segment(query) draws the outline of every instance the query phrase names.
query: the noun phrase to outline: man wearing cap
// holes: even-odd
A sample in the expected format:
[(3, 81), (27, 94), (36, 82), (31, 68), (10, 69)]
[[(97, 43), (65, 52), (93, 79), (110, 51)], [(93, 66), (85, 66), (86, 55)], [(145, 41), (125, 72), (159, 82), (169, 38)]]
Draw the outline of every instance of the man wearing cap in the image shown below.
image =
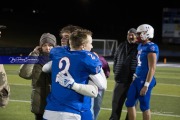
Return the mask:
[(32, 84), (31, 103), (31, 112), (34, 113), (35, 117), (35, 120), (41, 120), (43, 119), (43, 115), (46, 104), (46, 98), (50, 91), (51, 79), (51, 74), (49, 73), (44, 73), (42, 70), (43, 65), (48, 62), (49, 62), (49, 54), (51, 49), (56, 46), (56, 37), (52, 34), (48, 33), (44, 33), (41, 37), (39, 42), (39, 46), (36, 46), (34, 50), (28, 55), (31, 56), (38, 56), (39, 60), (38, 63), (34, 64), (22, 64), (20, 68), (19, 75), (21, 77), (25, 79), (30, 79), (32, 80)]
[[(127, 40), (121, 43), (120, 44), (117, 49), (114, 55), (114, 61), (113, 68), (115, 83), (115, 85), (112, 98), (112, 111), (109, 120), (120, 120), (122, 110), (126, 97), (127, 92), (132, 81), (133, 73), (135, 72), (136, 64), (137, 46), (136, 42), (135, 44), (136, 36), (136, 29), (132, 28), (128, 30), (127, 36)], [(128, 116), (126, 116), (126, 120), (128, 120)]]

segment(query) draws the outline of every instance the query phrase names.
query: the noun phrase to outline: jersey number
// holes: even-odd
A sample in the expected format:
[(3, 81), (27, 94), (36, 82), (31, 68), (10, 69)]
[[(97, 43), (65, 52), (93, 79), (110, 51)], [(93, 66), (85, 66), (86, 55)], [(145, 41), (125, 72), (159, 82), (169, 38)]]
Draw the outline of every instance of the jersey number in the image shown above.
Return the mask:
[[(65, 57), (64, 56), (61, 60), (60, 58), (59, 65), (59, 69), (61, 69), (61, 71), (64, 75), (66, 72), (67, 71), (68, 71), (70, 66), (70, 62), (69, 58)], [(64, 68), (64, 69), (63, 70), (63, 68)]]

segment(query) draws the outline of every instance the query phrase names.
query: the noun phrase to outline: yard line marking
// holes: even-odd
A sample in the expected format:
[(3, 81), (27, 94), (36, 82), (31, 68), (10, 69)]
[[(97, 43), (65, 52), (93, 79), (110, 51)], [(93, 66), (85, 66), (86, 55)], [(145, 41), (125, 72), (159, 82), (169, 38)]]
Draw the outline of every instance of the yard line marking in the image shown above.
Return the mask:
[[(166, 116), (175, 117), (180, 117), (180, 115), (164, 114), (157, 112), (151, 112), (151, 114), (162, 116)], [(30, 103), (30, 101), (20, 100), (16, 100), (10, 99), (10, 101), (15, 102), (23, 102)], [(100, 108), (103, 110), (107, 110), (111, 111), (113, 109), (109, 108)], [(127, 110), (122, 110), (123, 112), (127, 112)], [(137, 113), (141, 113), (143, 112), (137, 111)], [(164, 111), (164, 113), (165, 113), (165, 112)]]
[(15, 100), (11, 99), (8, 101), (17, 102), (25, 102), (30, 103), (30, 101), (22, 100)]
[(180, 97), (180, 96), (176, 95), (172, 95), (162, 94), (151, 94), (154, 95), (160, 96), (173, 97)]
[[(174, 84), (162, 83), (156, 83), (158, 84), (162, 84), (171, 85), (175, 85), (180, 86), (180, 85), (178, 85), (174, 83)], [(115, 83), (115, 80), (111, 79), (110, 79), (106, 81), (111, 83), (113, 83), (111, 82)], [(178, 78), (177, 78), (178, 80), (180, 79)], [(156, 81), (157, 81), (157, 80), (156, 79)]]
[[(180, 115), (176, 115), (168, 114), (164, 114), (156, 112), (151, 112), (151, 114), (156, 115), (163, 116), (176, 117), (180, 117)], [(109, 108), (100, 108), (103, 110), (107, 110), (111, 111), (113, 109)], [(127, 112), (127, 110), (122, 110), (123, 112)], [(143, 112), (137, 111), (138, 114), (139, 112), (139, 114)], [(164, 111), (164, 113), (165, 113), (165, 112)]]
[[(164, 94), (151, 94), (154, 95), (160, 96), (171, 97), (180, 97), (180, 96), (176, 95), (172, 95)], [(14, 85), (25, 86), (29, 86), (30, 87), (32, 85), (20, 84), (11, 84), (9, 85)], [(180, 85), (171, 84), (167, 84), (159, 83), (160, 84), (167, 85), (180, 86)], [(107, 90), (105, 91), (112, 92), (113, 92), (113, 90)]]
[[(160, 67), (180, 67), (180, 64), (176, 63), (171, 63), (167, 64), (161, 63), (157, 63), (157, 66)], [(114, 62), (112, 61), (108, 61), (109, 66), (110, 65), (113, 65)]]
[[(156, 83), (159, 85), (165, 85), (176, 86), (180, 86), (180, 85), (174, 84), (161, 83)], [(29, 84), (20, 84), (8, 83), (11, 85), (17, 85), (24, 86), (22, 85), (27, 86), (32, 86)], [(107, 81), (110, 82), (115, 82), (113, 81)]]
[[(180, 96), (176, 95), (172, 95), (164, 94), (151, 94), (154, 95), (160, 96), (171, 97), (180, 97)], [(108, 92), (114, 92), (111, 90), (105, 90)]]
[(165, 85), (176, 86), (180, 86), (180, 85), (174, 84), (161, 83), (157, 83), (157, 85), (160, 84), (161, 85)]
[[(180, 85), (174, 84), (170, 84), (162, 83), (158, 83), (158, 85), (165, 85), (176, 86), (180, 86)], [(26, 86), (30, 86), (32, 85), (24, 84), (18, 84), (10, 83), (8, 84), (13, 85)], [(113, 81), (108, 81), (111, 82)], [(110, 91), (110, 90), (109, 89), (109, 91)]]
[(9, 85), (13, 85), (22, 86), (30, 86), (32, 85), (24, 84), (19, 84), (9, 83)]
[[(174, 84), (162, 83), (157, 83), (157, 85), (165, 85), (176, 86), (180, 86), (180, 85), (174, 83)], [(108, 80), (107, 82), (112, 83), (113, 82), (114, 83), (116, 82), (112, 80)], [(178, 79), (179, 79), (179, 78), (178, 77)]]

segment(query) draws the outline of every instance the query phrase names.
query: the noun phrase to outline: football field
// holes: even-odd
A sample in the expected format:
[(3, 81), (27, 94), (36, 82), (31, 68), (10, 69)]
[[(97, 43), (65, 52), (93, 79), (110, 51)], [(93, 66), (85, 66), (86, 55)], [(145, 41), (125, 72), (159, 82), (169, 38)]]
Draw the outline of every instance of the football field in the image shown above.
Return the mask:
[[(155, 76), (157, 80), (157, 84), (153, 90), (152, 92), (151, 105), (152, 116), (152, 120), (180, 120), (180, 64), (169, 64), (159, 64), (157, 67)], [(27, 80), (23, 79), (18, 76), (19, 65), (5, 65), (5, 67), (7, 74), (9, 85), (10, 83), (11, 92), (9, 104), (4, 108), (0, 108), (0, 120), (34, 120), (34, 117), (30, 110), (31, 108), (30, 104), (31, 86), (31, 80)], [(103, 102), (98, 120), (108, 120), (110, 116), (111, 110), (112, 93), (114, 86), (114, 79), (112, 69), (112, 65), (110, 65), (111, 67), (111, 74), (109, 79), (108, 77), (108, 87), (105, 93), (104, 97)], [(137, 114), (137, 120), (142, 120), (142, 114), (139, 108), (138, 107)], [(124, 120), (126, 113), (126, 107), (124, 106), (121, 120)]]

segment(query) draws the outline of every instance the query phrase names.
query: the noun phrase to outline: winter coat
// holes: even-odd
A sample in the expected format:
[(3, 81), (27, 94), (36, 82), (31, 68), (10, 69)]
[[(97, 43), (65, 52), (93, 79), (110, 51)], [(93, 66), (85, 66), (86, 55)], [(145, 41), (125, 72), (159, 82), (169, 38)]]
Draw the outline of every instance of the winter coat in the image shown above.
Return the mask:
[(31, 102), (31, 111), (36, 114), (43, 114), (46, 104), (46, 98), (50, 91), (51, 81), (51, 77), (50, 73), (44, 73), (42, 70), (43, 65), (49, 61), (49, 59), (48, 54), (42, 53), (38, 54), (33, 52), (31, 52), (29, 56), (44, 56), (46, 57), (42, 57), (39, 63), (33, 64), (22, 64), (20, 68), (19, 75), (21, 77), (25, 79), (31, 79), (32, 81), (32, 85)]
[(120, 44), (117, 49), (114, 55), (114, 57), (113, 62), (114, 60), (113, 66), (114, 78), (116, 82), (121, 83), (125, 83), (129, 84), (131, 83), (133, 74), (135, 71), (137, 63), (136, 54), (137, 56), (137, 44), (130, 44), (128, 43), (130, 42), (126, 41), (121, 43)]

